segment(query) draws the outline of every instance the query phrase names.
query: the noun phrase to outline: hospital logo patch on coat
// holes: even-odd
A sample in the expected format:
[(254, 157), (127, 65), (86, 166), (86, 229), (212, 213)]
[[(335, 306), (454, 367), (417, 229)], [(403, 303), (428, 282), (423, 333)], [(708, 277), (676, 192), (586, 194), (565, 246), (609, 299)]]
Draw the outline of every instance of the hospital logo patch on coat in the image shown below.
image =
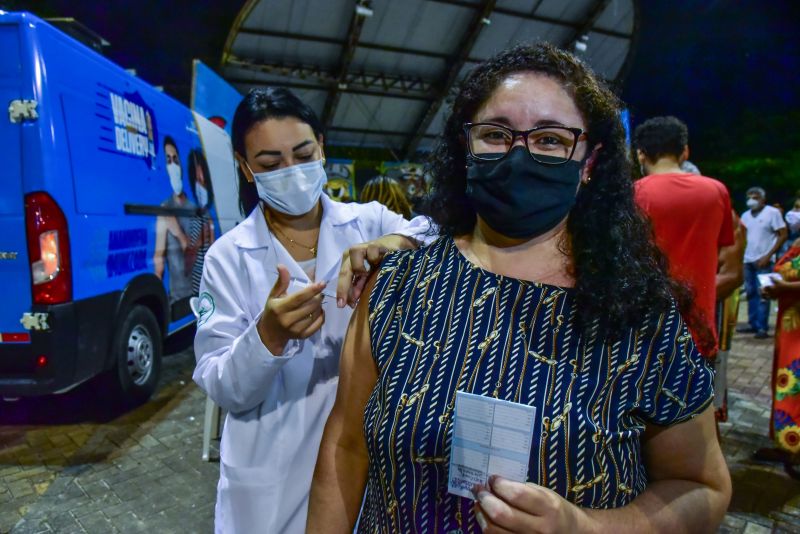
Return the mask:
[(202, 292), (199, 297), (199, 301), (197, 304), (197, 325), (202, 326), (211, 316), (215, 310), (215, 305), (214, 300), (211, 294), (207, 292)]

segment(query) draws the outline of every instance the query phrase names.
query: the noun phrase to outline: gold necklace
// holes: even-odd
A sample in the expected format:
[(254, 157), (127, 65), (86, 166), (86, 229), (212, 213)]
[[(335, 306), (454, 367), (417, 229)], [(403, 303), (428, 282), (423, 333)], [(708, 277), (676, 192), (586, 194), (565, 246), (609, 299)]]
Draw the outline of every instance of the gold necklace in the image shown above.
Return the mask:
[(281, 236), (288, 241), (294, 245), (308, 250), (314, 258), (316, 258), (317, 252), (317, 246), (310, 247), (306, 245), (300, 243), (291, 238), (278, 228), (278, 226), (270, 222), (268, 217), (265, 217), (269, 228), (277, 232)]

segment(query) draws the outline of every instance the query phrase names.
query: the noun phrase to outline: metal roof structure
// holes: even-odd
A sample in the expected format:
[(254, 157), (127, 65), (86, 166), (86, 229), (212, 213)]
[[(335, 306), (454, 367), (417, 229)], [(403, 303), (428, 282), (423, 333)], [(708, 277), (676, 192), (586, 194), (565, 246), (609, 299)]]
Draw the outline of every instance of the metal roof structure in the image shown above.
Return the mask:
[(324, 122), (327, 144), (389, 148), (399, 158), (411, 159), (417, 150), (429, 150), (442, 128), (447, 99), (454, 87), (474, 65), (514, 43), (544, 40), (577, 53), (601, 76), (610, 81), (622, 81), (636, 40), (638, 25), (638, 0), (249, 0), (239, 14), (229, 34), (222, 58), (223, 75), (242, 91), (268, 85), (289, 87), (314, 108)]

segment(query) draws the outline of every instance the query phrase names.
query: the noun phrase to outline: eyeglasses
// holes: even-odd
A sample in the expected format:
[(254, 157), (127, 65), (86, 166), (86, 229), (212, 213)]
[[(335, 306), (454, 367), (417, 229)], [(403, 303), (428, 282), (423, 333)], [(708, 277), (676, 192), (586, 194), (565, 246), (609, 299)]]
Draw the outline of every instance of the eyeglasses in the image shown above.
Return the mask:
[(582, 129), (551, 125), (537, 127), (523, 131), (514, 130), (498, 124), (488, 123), (465, 123), (464, 128), (469, 154), (474, 158), (481, 161), (496, 161), (506, 156), (511, 149), (517, 137), (523, 137), (529, 153), (534, 160), (545, 165), (560, 165), (570, 161), (574, 153), (578, 142), (585, 133)]

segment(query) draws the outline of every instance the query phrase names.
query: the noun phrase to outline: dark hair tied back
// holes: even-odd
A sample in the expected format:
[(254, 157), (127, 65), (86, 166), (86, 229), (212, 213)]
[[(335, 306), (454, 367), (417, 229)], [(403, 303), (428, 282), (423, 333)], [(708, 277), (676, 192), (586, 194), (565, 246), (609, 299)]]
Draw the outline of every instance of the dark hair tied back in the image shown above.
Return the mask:
[[(246, 157), (244, 138), (248, 131), (256, 124), (268, 119), (281, 119), (291, 117), (295, 118), (309, 125), (317, 138), (323, 134), (321, 123), (313, 109), (302, 101), (288, 89), (280, 87), (268, 87), (261, 89), (252, 89), (243, 99), (238, 106), (233, 117), (232, 130), (232, 141), (234, 150), (242, 157)], [(239, 188), (239, 203), (242, 214), (246, 217), (258, 204), (258, 193), (255, 185), (247, 181), (242, 171), (238, 168)]]

